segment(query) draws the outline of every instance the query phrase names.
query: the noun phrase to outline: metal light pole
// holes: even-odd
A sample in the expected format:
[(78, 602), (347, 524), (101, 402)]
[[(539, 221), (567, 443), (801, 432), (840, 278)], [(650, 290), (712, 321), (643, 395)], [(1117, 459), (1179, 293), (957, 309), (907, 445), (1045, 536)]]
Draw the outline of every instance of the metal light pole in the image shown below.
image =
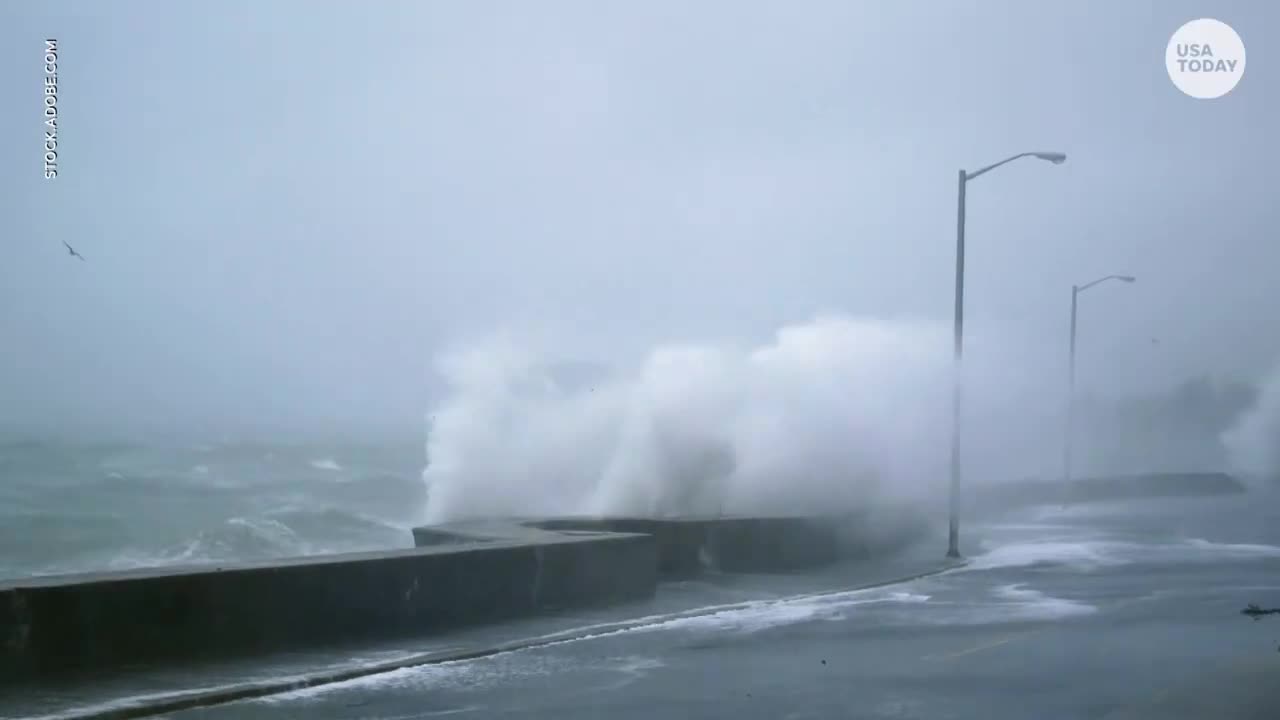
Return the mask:
[(1109, 275), (1083, 285), (1072, 285), (1069, 348), (1069, 370), (1066, 424), (1063, 455), (1063, 476), (1065, 484), (1072, 480), (1072, 459), (1074, 432), (1074, 412), (1076, 348), (1077, 312), (1079, 294), (1090, 288), (1109, 280), (1116, 280), (1128, 283), (1136, 282), (1136, 277), (1124, 275)]
[(961, 448), (962, 387), (961, 370), (963, 347), (963, 321), (966, 187), (967, 182), (1009, 162), (1025, 157), (1035, 157), (1059, 165), (1066, 160), (1066, 154), (1055, 152), (1025, 152), (1017, 154), (973, 172), (959, 171), (958, 180), (958, 202), (954, 318), (953, 414), (950, 472), (949, 521), (949, 539), (947, 557), (959, 559), (959, 523), (958, 518), (961, 471)]

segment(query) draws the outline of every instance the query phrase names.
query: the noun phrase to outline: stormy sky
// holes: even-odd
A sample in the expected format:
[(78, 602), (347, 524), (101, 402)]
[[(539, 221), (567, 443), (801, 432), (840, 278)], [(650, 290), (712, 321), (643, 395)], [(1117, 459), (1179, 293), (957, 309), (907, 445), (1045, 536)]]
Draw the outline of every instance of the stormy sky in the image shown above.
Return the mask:
[[(430, 360), (450, 343), (500, 327), (555, 338), (566, 359), (620, 361), (664, 340), (755, 341), (818, 312), (950, 320), (957, 174), (1028, 149), (1067, 152), (1064, 166), (1024, 160), (983, 177), (969, 187), (968, 318), (975, 337), (999, 329), (1056, 358), (1065, 353), (1070, 285), (1115, 272), (1138, 275), (1139, 283), (1092, 289), (1082, 302), (1080, 382), (1123, 389), (1160, 386), (1201, 372), (1256, 379), (1279, 361), (1280, 210), (1275, 200), (1280, 144), (1280, 10), (1256, 2), (615, 2), (277, 2), (4, 3), (0, 14), (0, 426), (41, 428), (417, 428), (437, 389)], [(1177, 26), (1203, 15), (1226, 21), (1241, 34), (1248, 52), (1247, 72), (1234, 92), (1216, 101), (1193, 100), (1174, 89), (1164, 68), (1164, 48)], [(44, 39), (59, 45), (59, 177), (42, 177)], [(73, 244), (88, 261), (67, 257), (62, 242)]]

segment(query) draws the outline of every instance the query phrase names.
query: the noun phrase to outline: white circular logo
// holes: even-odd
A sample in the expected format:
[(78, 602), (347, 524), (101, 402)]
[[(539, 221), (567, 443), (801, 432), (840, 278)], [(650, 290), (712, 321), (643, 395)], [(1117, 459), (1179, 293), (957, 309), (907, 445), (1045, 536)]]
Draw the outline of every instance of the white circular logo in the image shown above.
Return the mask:
[(1228, 93), (1239, 83), (1245, 68), (1245, 49), (1241, 38), (1229, 25), (1214, 19), (1202, 18), (1185, 23), (1172, 35), (1166, 50), (1166, 67), (1171, 80), (1178, 89), (1192, 97), (1202, 99), (1218, 98)]

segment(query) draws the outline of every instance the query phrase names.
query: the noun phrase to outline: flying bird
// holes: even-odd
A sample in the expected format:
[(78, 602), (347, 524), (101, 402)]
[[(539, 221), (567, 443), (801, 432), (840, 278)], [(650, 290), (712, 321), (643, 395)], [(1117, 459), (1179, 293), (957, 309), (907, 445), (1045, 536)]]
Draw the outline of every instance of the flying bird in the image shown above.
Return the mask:
[(71, 256), (79, 258), (81, 261), (85, 261), (85, 258), (81, 255), (64, 240), (63, 243), (66, 248)]

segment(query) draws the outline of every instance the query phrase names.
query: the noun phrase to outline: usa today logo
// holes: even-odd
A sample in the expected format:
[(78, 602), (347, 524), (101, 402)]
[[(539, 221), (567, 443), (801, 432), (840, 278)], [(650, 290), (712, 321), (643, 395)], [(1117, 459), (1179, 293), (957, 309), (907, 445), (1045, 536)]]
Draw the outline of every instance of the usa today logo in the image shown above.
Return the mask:
[(1172, 35), (1166, 50), (1166, 67), (1173, 84), (1184, 93), (1197, 99), (1213, 99), (1228, 94), (1239, 82), (1245, 70), (1245, 49), (1241, 38), (1229, 25), (1214, 19), (1202, 18), (1185, 23)]

